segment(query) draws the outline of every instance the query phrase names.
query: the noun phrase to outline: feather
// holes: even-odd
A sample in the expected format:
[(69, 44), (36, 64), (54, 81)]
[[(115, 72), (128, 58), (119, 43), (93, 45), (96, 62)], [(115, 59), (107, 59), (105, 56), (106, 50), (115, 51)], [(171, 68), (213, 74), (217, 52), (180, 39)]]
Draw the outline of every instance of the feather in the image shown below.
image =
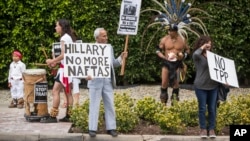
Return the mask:
[(188, 10), (191, 6), (191, 2), (190, 4), (189, 2), (181, 12), (180, 10), (179, 17), (181, 17), (186, 14)]
[(177, 9), (176, 5), (175, 0), (171, 0), (172, 7), (174, 14), (177, 14)]
[(164, 6), (156, 0), (151, 0), (153, 1), (163, 9), (161, 10), (165, 10), (164, 11), (170, 18), (171, 16), (171, 15), (166, 9), (165, 7), (164, 9)]
[(181, 0), (181, 1), (180, 5), (178, 9), (179, 9), (178, 13), (178, 17), (180, 17), (180, 14), (183, 9), (183, 7), (182, 7), (185, 1), (186, 0)]
[[(153, 2), (161, 8), (161, 10), (152, 9), (148, 9), (141, 11), (141, 13), (149, 11), (153, 11), (158, 13), (159, 15), (155, 18), (153, 23), (149, 24), (147, 27), (147, 29), (153, 26), (161, 24), (161, 28), (157, 28), (157, 32), (155, 32), (152, 38), (150, 38), (147, 48), (149, 47), (152, 41), (152, 40), (159, 31), (159, 30), (163, 28), (168, 30), (171, 29), (177, 29), (177, 31), (181, 38), (184, 40), (188, 38), (188, 32), (190, 32), (194, 34), (199, 37), (200, 35), (199, 31), (208, 36), (208, 32), (205, 25), (199, 16), (193, 17), (190, 15), (194, 12), (198, 12), (204, 15), (205, 14), (206, 16), (210, 16), (207, 12), (201, 9), (191, 7), (194, 1), (195, 0), (189, 0), (189, 2), (185, 4), (185, 0), (164, 0), (164, 3), (161, 3), (157, 0), (152, 0)], [(143, 33), (144, 37), (145, 33)], [(141, 45), (143, 44), (142, 42)]]
[(169, 6), (168, 2), (164, 1), (164, 4), (166, 8), (169, 13), (169, 14), (173, 14), (173, 12), (170, 5)]

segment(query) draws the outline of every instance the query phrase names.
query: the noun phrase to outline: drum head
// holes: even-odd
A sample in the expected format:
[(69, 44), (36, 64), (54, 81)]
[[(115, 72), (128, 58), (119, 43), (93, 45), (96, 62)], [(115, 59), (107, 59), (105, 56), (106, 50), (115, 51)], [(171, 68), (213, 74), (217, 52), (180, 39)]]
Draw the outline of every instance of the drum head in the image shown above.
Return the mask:
[(27, 69), (23, 72), (26, 74), (31, 75), (39, 75), (46, 74), (46, 70), (44, 69)]

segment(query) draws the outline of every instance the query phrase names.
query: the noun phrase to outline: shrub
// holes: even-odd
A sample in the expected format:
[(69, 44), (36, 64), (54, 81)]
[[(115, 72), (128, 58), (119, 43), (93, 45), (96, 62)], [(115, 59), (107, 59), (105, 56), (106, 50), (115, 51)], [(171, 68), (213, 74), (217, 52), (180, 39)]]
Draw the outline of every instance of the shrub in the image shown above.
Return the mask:
[(159, 102), (158, 102), (152, 97), (144, 97), (144, 98), (137, 101), (136, 109), (137, 115), (138, 113), (139, 118), (146, 120), (150, 122), (155, 122), (156, 120), (155, 116), (157, 113), (161, 113), (161, 112), (164, 108), (163, 104)]
[(130, 96), (124, 93), (122, 94), (115, 94), (115, 102), (116, 112), (117, 130), (120, 132), (128, 132), (134, 129), (137, 124), (138, 124), (139, 120), (139, 119), (136, 113), (135, 108), (135, 99), (130, 98)]

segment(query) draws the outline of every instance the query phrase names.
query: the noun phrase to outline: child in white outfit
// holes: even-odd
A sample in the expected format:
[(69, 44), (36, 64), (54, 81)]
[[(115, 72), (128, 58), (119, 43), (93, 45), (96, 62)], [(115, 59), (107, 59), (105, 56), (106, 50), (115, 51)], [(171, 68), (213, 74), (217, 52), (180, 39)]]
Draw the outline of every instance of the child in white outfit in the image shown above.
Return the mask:
[(12, 53), (12, 60), (13, 60), (11, 64), (10, 64), (8, 80), (8, 86), (10, 89), (12, 100), (9, 106), (7, 107), (11, 108), (15, 108), (15, 107), (19, 108), (23, 108), (24, 102), (24, 98), (23, 100), (24, 94), (24, 83), (23, 79), (22, 74), (26, 69), (26, 65), (21, 61), (22, 57), (22, 55), (20, 51), (16, 50)]

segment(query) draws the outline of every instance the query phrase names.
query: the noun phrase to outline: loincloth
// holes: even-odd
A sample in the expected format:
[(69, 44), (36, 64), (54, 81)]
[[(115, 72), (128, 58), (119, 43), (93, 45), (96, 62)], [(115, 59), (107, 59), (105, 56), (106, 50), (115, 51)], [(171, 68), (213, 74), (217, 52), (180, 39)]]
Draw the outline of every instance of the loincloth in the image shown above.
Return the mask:
[(182, 61), (172, 61), (164, 60), (162, 63), (162, 67), (166, 67), (168, 69), (169, 75), (168, 73), (170, 86), (173, 86), (174, 80), (178, 79), (177, 78), (177, 72), (176, 72), (178, 68), (182, 68), (183, 66), (183, 65)]

